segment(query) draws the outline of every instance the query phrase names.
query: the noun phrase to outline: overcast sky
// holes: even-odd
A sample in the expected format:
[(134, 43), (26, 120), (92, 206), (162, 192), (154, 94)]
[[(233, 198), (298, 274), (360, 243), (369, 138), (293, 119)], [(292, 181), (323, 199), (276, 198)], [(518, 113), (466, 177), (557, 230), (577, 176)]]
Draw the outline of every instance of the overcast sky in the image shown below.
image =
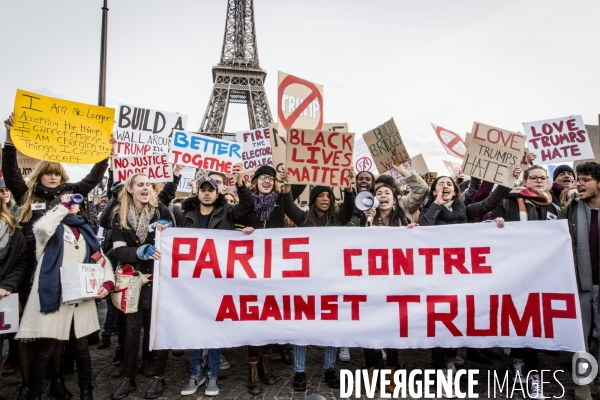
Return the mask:
[[(256, 0), (254, 6), (260, 64), (268, 73), (265, 85), (272, 114), (276, 115), (277, 70), (281, 70), (324, 85), (324, 122), (348, 122), (351, 132), (362, 134), (393, 116), (411, 155), (423, 153), (430, 170), (447, 173), (440, 159), (454, 159), (445, 153), (429, 123), (433, 122), (463, 135), (477, 121), (514, 131), (523, 131), (522, 122), (581, 114), (586, 124), (598, 124), (600, 81), (597, 77), (600, 63), (598, 24), (600, 1), (547, 0), (539, 1), (423, 0), (419, 1), (307, 0), (300, 2), (276, 0)], [(212, 90), (212, 66), (219, 63), (226, 15), (227, 0), (109, 0), (107, 106), (116, 107), (120, 102), (189, 115), (188, 130), (198, 130)], [(4, 119), (12, 109), (17, 88), (81, 102), (97, 103), (102, 0), (23, 0), (2, 3), (0, 104)], [(225, 130), (233, 132), (249, 128), (245, 105), (231, 105)], [(69, 168), (73, 180), (82, 177), (83, 168)]]

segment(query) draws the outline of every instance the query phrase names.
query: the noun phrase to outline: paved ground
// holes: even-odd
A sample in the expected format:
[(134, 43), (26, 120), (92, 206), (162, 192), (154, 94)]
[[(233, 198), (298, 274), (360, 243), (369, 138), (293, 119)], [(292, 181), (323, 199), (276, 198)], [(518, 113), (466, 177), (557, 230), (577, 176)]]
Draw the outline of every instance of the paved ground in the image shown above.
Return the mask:
[[(329, 399), (340, 399), (340, 390), (332, 390), (322, 380), (323, 350), (317, 347), (310, 347), (307, 353), (307, 372), (308, 388), (306, 393), (295, 393), (292, 388), (294, 372), (293, 367), (281, 363), (278, 353), (273, 355), (273, 367), (278, 379), (274, 386), (264, 386), (263, 395), (253, 396), (246, 392), (246, 382), (248, 371), (246, 360), (247, 353), (245, 347), (226, 349), (225, 356), (231, 364), (231, 369), (222, 371), (219, 381), (220, 393), (217, 399), (223, 400), (236, 399), (304, 399), (307, 395), (319, 393)], [(116, 345), (116, 336), (113, 336), (113, 345), (105, 350), (97, 350), (95, 346), (91, 346), (95, 390), (94, 395), (96, 399), (108, 399), (118, 379), (110, 378), (111, 371), (115, 368), (112, 364), (112, 359)], [(166, 378), (167, 388), (159, 399), (172, 399), (181, 397), (179, 393), (189, 377), (188, 368), (189, 358), (187, 352), (179, 358), (170, 356)], [(553, 356), (543, 353), (539, 356), (542, 368), (553, 371), (564, 370), (564, 372), (556, 372), (556, 376), (565, 388), (565, 399), (573, 399), (574, 385), (571, 378), (571, 354), (562, 352)], [(430, 350), (406, 350), (400, 352), (400, 365), (408, 370), (430, 368)], [(16, 399), (20, 382), (19, 372), (2, 376), (0, 395), (6, 399)], [(479, 369), (479, 383), (477, 390), (481, 398), (488, 398), (488, 369), (484, 366), (466, 361), (464, 368)], [(351, 349), (351, 361), (347, 363), (338, 362), (335, 369), (345, 368), (354, 371), (365, 366), (361, 349)], [(551, 373), (544, 380), (552, 382), (544, 386), (545, 395), (560, 397), (564, 390), (555, 382)], [(142, 399), (149, 380), (140, 373), (137, 377), (138, 389), (130, 394), (129, 399)], [(77, 373), (67, 376), (67, 387), (78, 399)], [(500, 360), (493, 365), (498, 374), (503, 374), (508, 364), (507, 358)], [(209, 399), (203, 395), (204, 386), (197, 394), (186, 398), (192, 399)], [(600, 386), (594, 385), (594, 398), (600, 398)], [(459, 355), (466, 359), (465, 349), (460, 349)], [(514, 393), (514, 398), (524, 398), (518, 391)], [(506, 398), (506, 391), (503, 395), (497, 394), (497, 398)], [(597, 345), (592, 349), (597, 351)], [(500, 353), (500, 349), (495, 350)]]

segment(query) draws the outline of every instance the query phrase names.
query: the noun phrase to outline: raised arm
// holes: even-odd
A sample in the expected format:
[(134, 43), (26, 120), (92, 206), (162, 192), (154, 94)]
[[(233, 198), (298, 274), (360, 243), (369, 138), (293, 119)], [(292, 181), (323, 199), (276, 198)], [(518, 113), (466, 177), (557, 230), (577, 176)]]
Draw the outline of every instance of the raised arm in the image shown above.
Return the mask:
[(304, 226), (305, 221), (307, 212), (302, 210), (295, 204), (293, 200), (291, 191), (280, 194), (281, 198), (281, 205), (286, 215), (299, 227)]
[(484, 200), (480, 202), (468, 205), (466, 209), (467, 222), (475, 218), (480, 217), (491, 211), (495, 209), (510, 192), (512, 189), (504, 186), (497, 186), (496, 190), (493, 190), (490, 196)]
[(414, 171), (410, 171), (404, 178), (406, 183), (410, 190), (409, 194), (407, 196), (403, 196), (400, 200), (401, 205), (407, 214), (413, 214), (420, 208), (428, 193), (429, 187), (425, 181)]
[(238, 220), (244, 218), (248, 215), (252, 213), (254, 209), (254, 200), (251, 193), (250, 189), (246, 186), (242, 179), (241, 181), (241, 185), (236, 184), (237, 193), (239, 201), (239, 203), (232, 207), (229, 212), (230, 212), (234, 220)]

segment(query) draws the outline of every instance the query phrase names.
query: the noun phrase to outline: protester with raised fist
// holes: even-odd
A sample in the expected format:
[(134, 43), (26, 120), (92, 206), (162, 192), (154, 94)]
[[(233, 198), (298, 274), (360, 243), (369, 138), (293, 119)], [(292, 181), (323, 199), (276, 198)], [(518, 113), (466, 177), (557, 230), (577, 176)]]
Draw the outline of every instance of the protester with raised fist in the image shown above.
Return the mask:
[[(82, 263), (97, 263), (104, 267), (104, 282), (98, 291), (97, 299), (105, 297), (113, 289), (115, 279), (111, 264), (103, 254), (95, 233), (88, 223), (72, 194), (64, 194), (51, 203), (51, 210), (38, 220), (32, 229), (36, 239), (36, 252), (40, 261), (36, 270), (32, 289), (16, 338), (23, 339), (21, 347), (23, 353), (21, 358), (22, 368), (28, 369), (28, 399), (39, 399), (42, 395), (46, 369), (51, 354), (57, 345), (63, 345), (66, 340), (74, 341), (81, 400), (92, 400), (92, 365), (86, 336), (100, 329), (95, 300), (86, 300), (78, 304), (64, 304), (61, 298), (61, 267)], [(56, 379), (56, 374), (60, 374), (60, 368), (53, 371), (54, 386), (62, 386), (62, 390), (67, 393), (62, 377)], [(51, 392), (51, 396), (58, 397)]]
[[(268, 165), (263, 165), (257, 169), (251, 183), (250, 190), (254, 202), (253, 211), (245, 217), (234, 219), (236, 229), (252, 228), (257, 229), (280, 228), (286, 227), (284, 210), (282, 206), (283, 199), (280, 193), (280, 185), (276, 178), (277, 174), (275, 169)], [(277, 380), (271, 369), (270, 346), (265, 346), (248, 346), (249, 368), (248, 392), (255, 395), (262, 392), (262, 382), (268, 385), (274, 385)]]
[(408, 195), (404, 196), (403, 197), (394, 179), (391, 175), (380, 175), (375, 181), (374, 188), (376, 191), (381, 183), (386, 183), (393, 188), (398, 188), (397, 192), (400, 206), (402, 207), (407, 218), (412, 222), (415, 214), (422, 205), (429, 191), (429, 187), (425, 181), (420, 177), (416, 171), (409, 171), (401, 164), (399, 165), (393, 165), (394, 170), (404, 178), (409, 191)]
[[(119, 197), (119, 205), (112, 222), (112, 238), (113, 242), (112, 257), (123, 265), (129, 264), (138, 273), (150, 276), (153, 272), (154, 260), (160, 260), (161, 253), (154, 245), (155, 232), (173, 224), (172, 215), (166, 207), (158, 204), (146, 174), (137, 173), (130, 176), (126, 181)], [(142, 360), (150, 360), (149, 337), (151, 315), (152, 281), (142, 286), (140, 293), (137, 312), (125, 314), (126, 320), (126, 330), (124, 364), (124, 376), (111, 396), (112, 400), (126, 397), (128, 393), (136, 388), (135, 369), (140, 342), (140, 332), (144, 328), (144, 336), (142, 348), (143, 353)], [(165, 388), (164, 374), (168, 357), (168, 350), (157, 350), (156, 355), (156, 363), (154, 367), (154, 373), (145, 394), (145, 398), (154, 398), (159, 396)]]
[[(233, 166), (236, 187), (240, 201), (238, 205), (230, 205), (220, 191), (224, 181), (218, 182), (215, 178), (222, 178), (220, 174), (213, 173), (197, 181), (198, 195), (185, 199), (180, 207), (173, 207), (177, 227), (204, 229), (211, 229), (234, 230), (234, 219), (243, 218), (254, 210), (254, 201), (250, 192), (243, 180), (243, 174), (242, 163)], [(194, 394), (207, 381), (202, 372), (202, 350), (193, 348), (190, 352), (190, 378), (181, 391), (182, 396)], [(219, 392), (217, 381), (221, 367), (221, 349), (208, 349), (208, 381), (205, 391), (206, 396), (216, 396)], [(251, 233), (253, 228), (246, 228), (246, 233)]]
[[(14, 114), (11, 114), (4, 122), (6, 130), (6, 141), (2, 151), (2, 170), (6, 186), (10, 191), (20, 209), (18, 220), (27, 244), (27, 260), (25, 273), (18, 291), (20, 304), (24, 308), (30, 293), (33, 277), (38, 261), (36, 254), (36, 243), (32, 227), (48, 210), (52, 201), (63, 194), (68, 192), (81, 194), (86, 199), (88, 194), (101, 182), (108, 165), (108, 158), (94, 165), (89, 174), (82, 181), (75, 183), (68, 183), (69, 178), (62, 164), (48, 161), (39, 161), (29, 175), (27, 182), (21, 175), (21, 171), (17, 162), (17, 150), (11, 139), (11, 129), (14, 124)], [(55, 351), (51, 356), (52, 364), (61, 365), (63, 347), (57, 344)], [(52, 394), (61, 399), (66, 398), (67, 394), (55, 385), (60, 377), (56, 377), (51, 383)], [(21, 395), (26, 396), (28, 381), (28, 371), (21, 367), (22, 384), (20, 389)], [(85, 216), (85, 202), (80, 206)]]
[[(308, 211), (303, 211), (293, 203), (288, 174), (285, 169), (282, 174), (284, 183), (283, 194), (283, 205), (286, 215), (299, 227), (320, 227), (343, 226), (347, 224), (352, 217), (355, 196), (351, 185), (344, 189), (344, 202), (338, 211), (335, 202), (335, 198), (332, 188), (328, 186), (315, 186), (310, 193)], [(305, 363), (307, 346), (294, 345), (293, 349), (295, 369), (295, 373), (293, 390), (306, 391)], [(324, 379), (331, 388), (339, 388), (340, 382), (335, 371), (335, 364), (337, 349), (331, 346), (324, 346)], [(351, 169), (348, 176), (349, 182), (355, 178)]]

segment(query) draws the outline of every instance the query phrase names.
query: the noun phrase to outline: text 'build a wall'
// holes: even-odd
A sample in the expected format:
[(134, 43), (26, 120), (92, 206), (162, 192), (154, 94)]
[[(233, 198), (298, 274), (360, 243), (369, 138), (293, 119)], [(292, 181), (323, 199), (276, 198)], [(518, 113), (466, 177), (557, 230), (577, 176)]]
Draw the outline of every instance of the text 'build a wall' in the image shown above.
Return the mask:
[(174, 113), (146, 108), (130, 105), (120, 104), (118, 110), (118, 117), (116, 121), (115, 134), (117, 139), (116, 152), (121, 155), (131, 155), (164, 154), (168, 153), (171, 140), (171, 133), (175, 130), (185, 130), (187, 125), (187, 116)]
[(286, 161), (285, 166), (289, 173), (291, 184), (309, 184), (346, 187), (350, 185), (348, 178), (349, 173), (353, 167), (352, 162), (354, 139), (354, 133), (325, 131), (301, 130), (293, 128), (288, 131), (288, 140), (286, 148)]
[(539, 121), (529, 122), (523, 124), (527, 137), (527, 144), (530, 152), (537, 155), (535, 162), (539, 164), (559, 163), (563, 162), (587, 159), (594, 159), (594, 154), (592, 148), (591, 143), (581, 116), (580, 115)]
[(91, 164), (99, 162), (105, 159), (110, 155), (112, 148), (110, 142), (114, 121), (114, 109), (59, 99), (24, 91), (19, 89), (16, 95), (14, 109), (14, 125), (11, 130), (11, 138), (17, 149), (23, 154), (36, 159), (54, 162), (77, 164)]

